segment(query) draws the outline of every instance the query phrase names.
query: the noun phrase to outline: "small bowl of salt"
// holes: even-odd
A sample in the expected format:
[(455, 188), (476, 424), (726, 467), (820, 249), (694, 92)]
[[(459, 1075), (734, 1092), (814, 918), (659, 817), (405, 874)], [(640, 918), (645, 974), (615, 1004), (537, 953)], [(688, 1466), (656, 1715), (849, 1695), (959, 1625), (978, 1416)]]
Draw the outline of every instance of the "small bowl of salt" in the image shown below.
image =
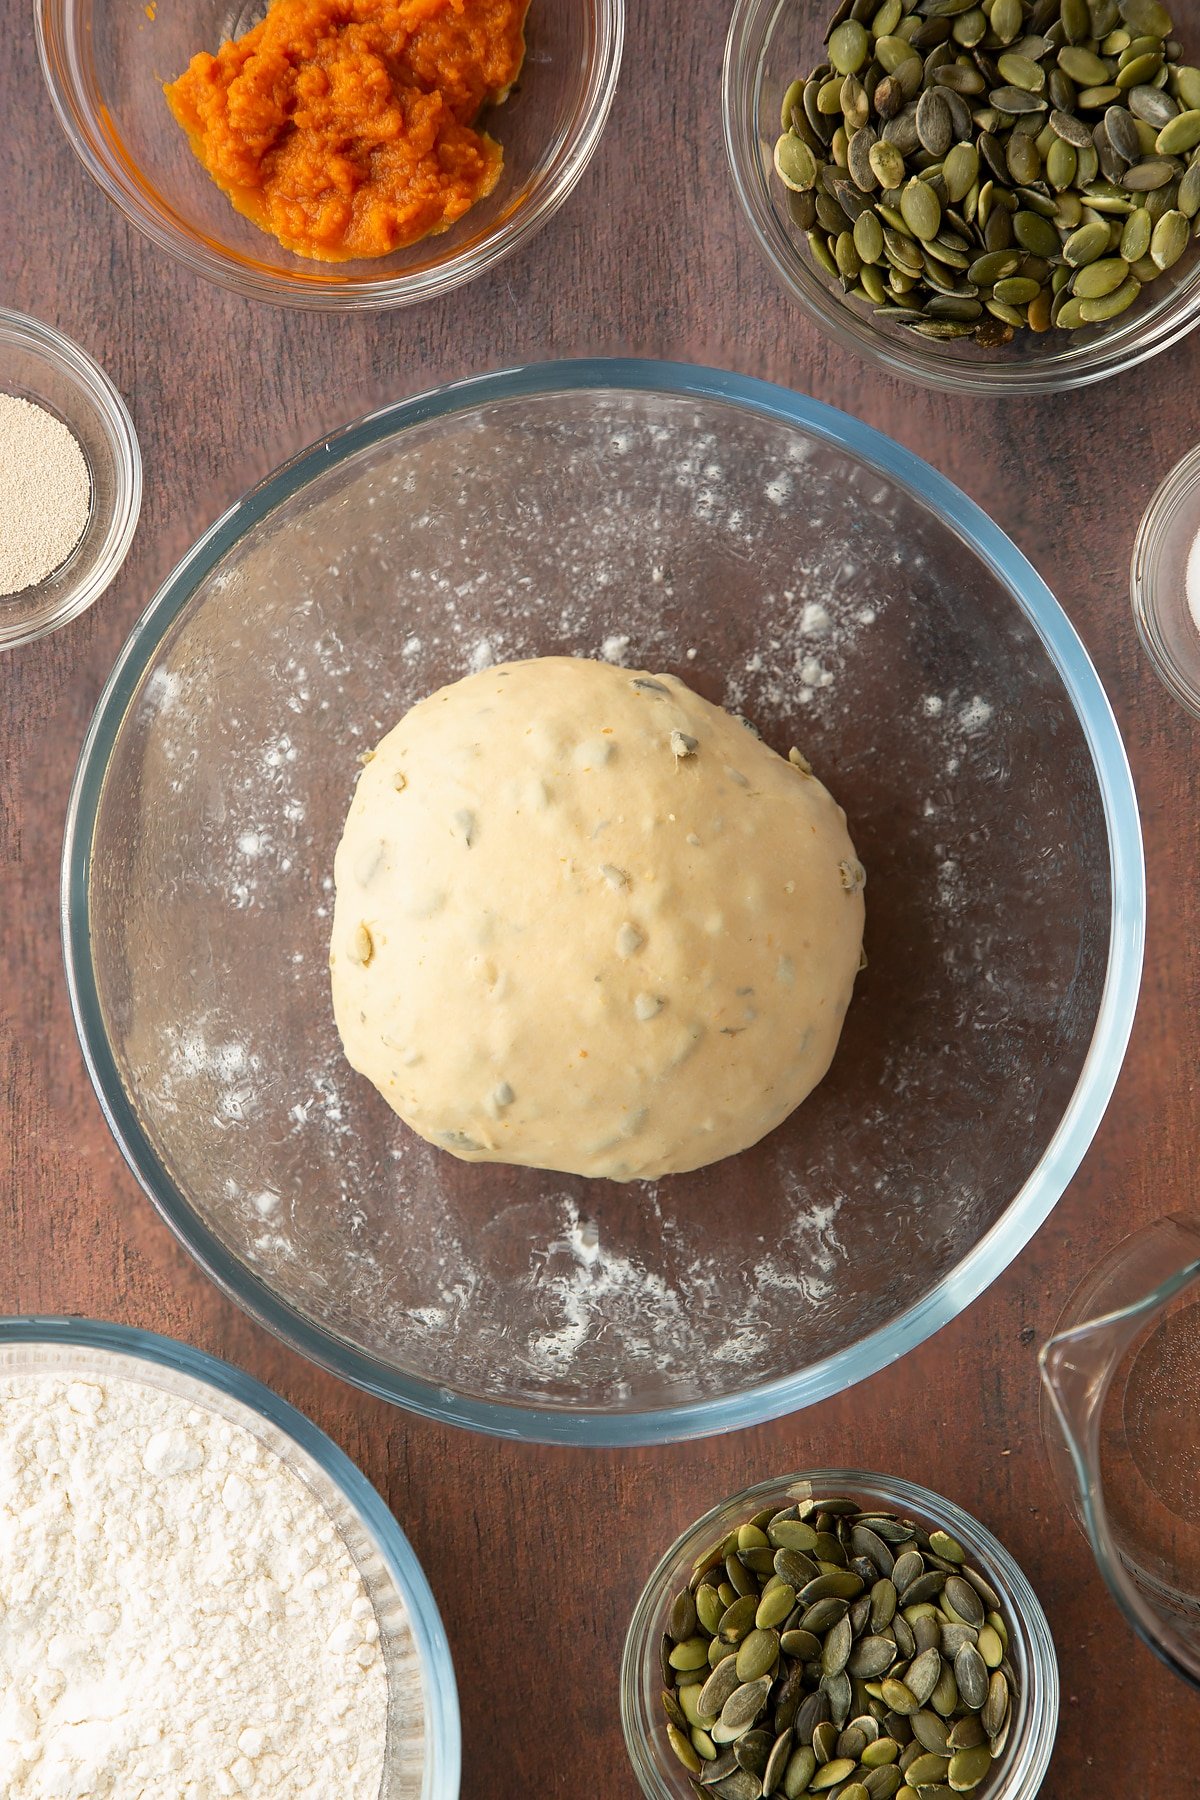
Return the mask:
[(1174, 697), (1193, 714), (1200, 718), (1200, 449), (1198, 445), (1179, 462), (1156, 492), (1140, 524), (1132, 559), (1131, 587), (1134, 616), (1141, 640), (1160, 678)]
[(95, 361), (63, 334), (25, 315), (0, 308), (0, 651), (30, 642), (77, 618), (106, 590), (121, 567), (137, 525), (142, 489), (141, 456), (133, 424), (119, 393)]

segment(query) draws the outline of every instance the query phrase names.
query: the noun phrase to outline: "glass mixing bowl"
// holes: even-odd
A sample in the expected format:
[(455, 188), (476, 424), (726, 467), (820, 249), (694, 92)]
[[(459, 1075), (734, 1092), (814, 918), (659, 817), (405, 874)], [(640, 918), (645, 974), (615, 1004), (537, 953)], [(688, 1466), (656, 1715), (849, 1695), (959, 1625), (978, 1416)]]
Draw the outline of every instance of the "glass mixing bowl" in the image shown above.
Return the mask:
[(622, 1723), (628, 1754), (646, 1800), (694, 1800), (694, 1789), (665, 1740), (659, 1648), (673, 1599), (690, 1582), (697, 1559), (759, 1511), (842, 1495), (858, 1502), (865, 1511), (897, 1514), (929, 1530), (945, 1530), (966, 1550), (969, 1566), (980, 1572), (1002, 1601), (1002, 1614), (1011, 1631), (1008, 1655), (1016, 1676), (1016, 1694), (1005, 1753), (978, 1789), (984, 1800), (1032, 1800), (1041, 1788), (1053, 1750), (1059, 1714), (1060, 1686), (1053, 1640), (1042, 1606), (1016, 1560), (981, 1523), (950, 1501), (928, 1489), (898, 1478), (852, 1470), (819, 1470), (761, 1482), (707, 1512), (663, 1555), (640, 1597), (626, 1637), (620, 1677)]
[(574, 0), (571, 5), (534, 4), (528, 17), (526, 61), (509, 101), (483, 120), (504, 147), (505, 165), (498, 187), (448, 231), (383, 259), (331, 264), (296, 257), (237, 213), (200, 166), (167, 106), (161, 87), (184, 71), (192, 56), (252, 27), (266, 11), (265, 0), (191, 0), (187, 6), (131, 0), (37, 0), (35, 15), (43, 73), (61, 125), (87, 171), (134, 225), (191, 269), (247, 297), (322, 310), (393, 307), (431, 299), (489, 270), (541, 228), (569, 195), (596, 149), (615, 91), (623, 41), (625, 0)]
[[(1081, 1159), (1112, 1091), (1133, 1015), (1143, 943), (1144, 887), (1137, 808), (1117, 728), (1085, 651), (1044, 584), (995, 525), (945, 480), (886, 438), (838, 413), (769, 385), (686, 366), (604, 361), (533, 367), (462, 383), (385, 410), (310, 448), (249, 494), (197, 543), (146, 610), (112, 672), (82, 752), (66, 828), (63, 902), (69, 983), (84, 1050), (106, 1114), (131, 1165), (175, 1231), (221, 1285), (286, 1340), (354, 1382), (427, 1414), (516, 1436), (598, 1443), (662, 1440), (750, 1424), (840, 1390), (916, 1345), (983, 1291), (1044, 1219)], [(619, 1185), (455, 1160), (414, 1136), (343, 1059), (331, 1012), (327, 963), (333, 860), (362, 753), (428, 690), (488, 661), (566, 652), (674, 672), (755, 722), (776, 748), (802, 747), (845, 807), (868, 875), (866, 969), (829, 1076), (786, 1124), (742, 1157), (654, 1184)]]
[[(793, 299), (831, 337), (888, 371), (946, 390), (984, 394), (1040, 393), (1081, 387), (1122, 372), (1175, 344), (1200, 322), (1200, 253), (1195, 246), (1126, 313), (1112, 323), (1071, 332), (1019, 333), (1009, 347), (985, 352), (970, 340), (942, 343), (925, 340), (844, 298), (841, 289), (813, 263), (803, 232), (790, 216), (787, 193), (773, 170), (773, 148), (779, 135), (781, 102), (790, 83), (822, 61), (824, 28), (835, 10), (833, 0), (810, 6), (795, 0), (737, 0), (728, 33), (723, 76), (724, 133), (735, 189), (760, 251)], [(1200, 58), (1200, 41), (1191, 9), (1175, 9), (1190, 61)]]
[(251, 1433), (303, 1481), (332, 1520), (359, 1571), (378, 1618), (390, 1689), (386, 1762), (378, 1800), (457, 1800), (460, 1783), (461, 1746), (457, 1689), (447, 1637), (425, 1575), (391, 1512), (364, 1476), (324, 1433), (270, 1390), (232, 1366), (166, 1337), (111, 1324), (56, 1316), (0, 1318), (0, 1376), (43, 1375), (132, 1381), (170, 1393)]

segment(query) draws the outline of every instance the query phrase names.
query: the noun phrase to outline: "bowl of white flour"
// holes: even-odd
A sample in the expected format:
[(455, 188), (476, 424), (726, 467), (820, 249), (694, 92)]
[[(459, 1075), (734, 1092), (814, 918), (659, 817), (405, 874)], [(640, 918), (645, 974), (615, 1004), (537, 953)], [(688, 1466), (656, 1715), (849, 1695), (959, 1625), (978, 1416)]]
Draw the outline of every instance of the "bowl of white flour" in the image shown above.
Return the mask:
[(437, 1608), (411, 1547), (380, 1497), (336, 1446), (299, 1413), (238, 1370), (171, 1340), (111, 1325), (55, 1317), (0, 1321), (0, 1789), (8, 1800), (214, 1800), (244, 1795), (283, 1800), (453, 1800), (459, 1791), (459, 1718), (452, 1662)]

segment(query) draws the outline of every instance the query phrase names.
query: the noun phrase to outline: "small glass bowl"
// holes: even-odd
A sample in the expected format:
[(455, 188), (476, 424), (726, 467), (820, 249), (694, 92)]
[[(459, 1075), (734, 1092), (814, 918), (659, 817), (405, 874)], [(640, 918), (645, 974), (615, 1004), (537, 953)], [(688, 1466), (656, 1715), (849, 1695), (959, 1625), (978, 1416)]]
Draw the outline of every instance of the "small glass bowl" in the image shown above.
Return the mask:
[(677, 1540), (657, 1565), (637, 1605), (626, 1637), (620, 1677), (621, 1715), (627, 1750), (643, 1794), (650, 1800), (695, 1800), (691, 1782), (668, 1745), (661, 1702), (659, 1646), (672, 1600), (689, 1582), (696, 1560), (715, 1543), (762, 1508), (837, 1495), (859, 1500), (865, 1510), (894, 1511), (928, 1529), (944, 1529), (962, 1545), (969, 1561), (997, 1591), (1011, 1635), (1008, 1653), (1018, 1680), (1007, 1746), (999, 1765), (982, 1790), (988, 1800), (1032, 1800), (1041, 1787), (1053, 1750), (1059, 1711), (1059, 1678), (1052, 1637), (1042, 1608), (1018, 1564), (989, 1531), (953, 1503), (927, 1489), (900, 1479), (852, 1470), (820, 1470), (758, 1483), (709, 1511)]
[(78, 617), (106, 590), (120, 569), (136, 529), (141, 504), (142, 472), (140, 449), (131, 418), (116, 388), (96, 362), (63, 334), (27, 316), (0, 308), (0, 391), (35, 402), (69, 426), (85, 454), (91, 480), (90, 512), (82, 538), (67, 560), (40, 582), (0, 598), (0, 650), (33, 641)]
[(510, 99), (483, 121), (504, 146), (504, 168), (498, 187), (448, 231), (381, 259), (329, 264), (295, 256), (237, 212), (195, 159), (163, 96), (163, 84), (181, 74), (194, 54), (245, 32), (263, 16), (266, 0), (192, 0), (186, 7), (121, 0), (36, 0), (35, 19), (43, 73), (62, 127), (89, 174), (135, 226), (190, 268), (245, 297), (318, 310), (386, 308), (426, 301), (483, 274), (527, 241), (561, 206), (583, 173), (598, 143), (615, 92), (624, 34), (624, 0), (577, 0), (569, 5), (534, 3), (527, 25), (527, 56)]
[(53, 1315), (0, 1319), (0, 1375), (111, 1376), (163, 1390), (250, 1432), (303, 1481), (332, 1520), (361, 1576), (379, 1621), (389, 1686), (387, 1746), (378, 1800), (457, 1800), (460, 1790), (461, 1738), (456, 1682), (445, 1631), (429, 1585), (412, 1549), (388, 1507), (359, 1470), (323, 1432), (267, 1388), (234, 1367), (169, 1338), (112, 1324)]
[(735, 190), (762, 253), (793, 299), (831, 337), (888, 372), (948, 391), (991, 395), (1044, 393), (1082, 387), (1127, 370), (1176, 343), (1200, 321), (1200, 253), (1196, 245), (1125, 314), (1109, 324), (1078, 331), (1020, 332), (1009, 346), (986, 352), (970, 339), (935, 343), (877, 318), (872, 311), (844, 297), (839, 287), (813, 262), (804, 234), (788, 212), (788, 195), (773, 171), (773, 150), (780, 131), (780, 103), (789, 83), (819, 62), (823, 25), (833, 10), (832, 0), (809, 6), (799, 0), (737, 0), (728, 33), (723, 74), (723, 127)]
[[(1188, 596), (1189, 559), (1200, 536), (1200, 449), (1198, 445), (1179, 462), (1155, 493), (1138, 529), (1131, 565), (1131, 594), (1135, 622), (1142, 642), (1159, 677), (1177, 701), (1200, 718), (1200, 618), (1192, 612)], [(1200, 550), (1196, 550), (1190, 578), (1200, 601)]]

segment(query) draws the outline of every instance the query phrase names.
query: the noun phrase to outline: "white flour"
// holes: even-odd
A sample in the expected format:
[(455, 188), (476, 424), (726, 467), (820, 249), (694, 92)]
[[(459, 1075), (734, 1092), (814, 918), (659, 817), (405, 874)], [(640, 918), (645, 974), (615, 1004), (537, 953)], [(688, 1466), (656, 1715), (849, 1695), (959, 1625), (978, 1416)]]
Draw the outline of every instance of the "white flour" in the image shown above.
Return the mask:
[(43, 1374), (0, 1378), (0, 1793), (11, 1800), (217, 1800), (226, 1796), (272, 1796), (274, 1800), (378, 1800), (384, 1762), (389, 1689), (372, 1601), (336, 1527), (307, 1486), (249, 1431), (154, 1387), (104, 1376), (70, 1381)]

